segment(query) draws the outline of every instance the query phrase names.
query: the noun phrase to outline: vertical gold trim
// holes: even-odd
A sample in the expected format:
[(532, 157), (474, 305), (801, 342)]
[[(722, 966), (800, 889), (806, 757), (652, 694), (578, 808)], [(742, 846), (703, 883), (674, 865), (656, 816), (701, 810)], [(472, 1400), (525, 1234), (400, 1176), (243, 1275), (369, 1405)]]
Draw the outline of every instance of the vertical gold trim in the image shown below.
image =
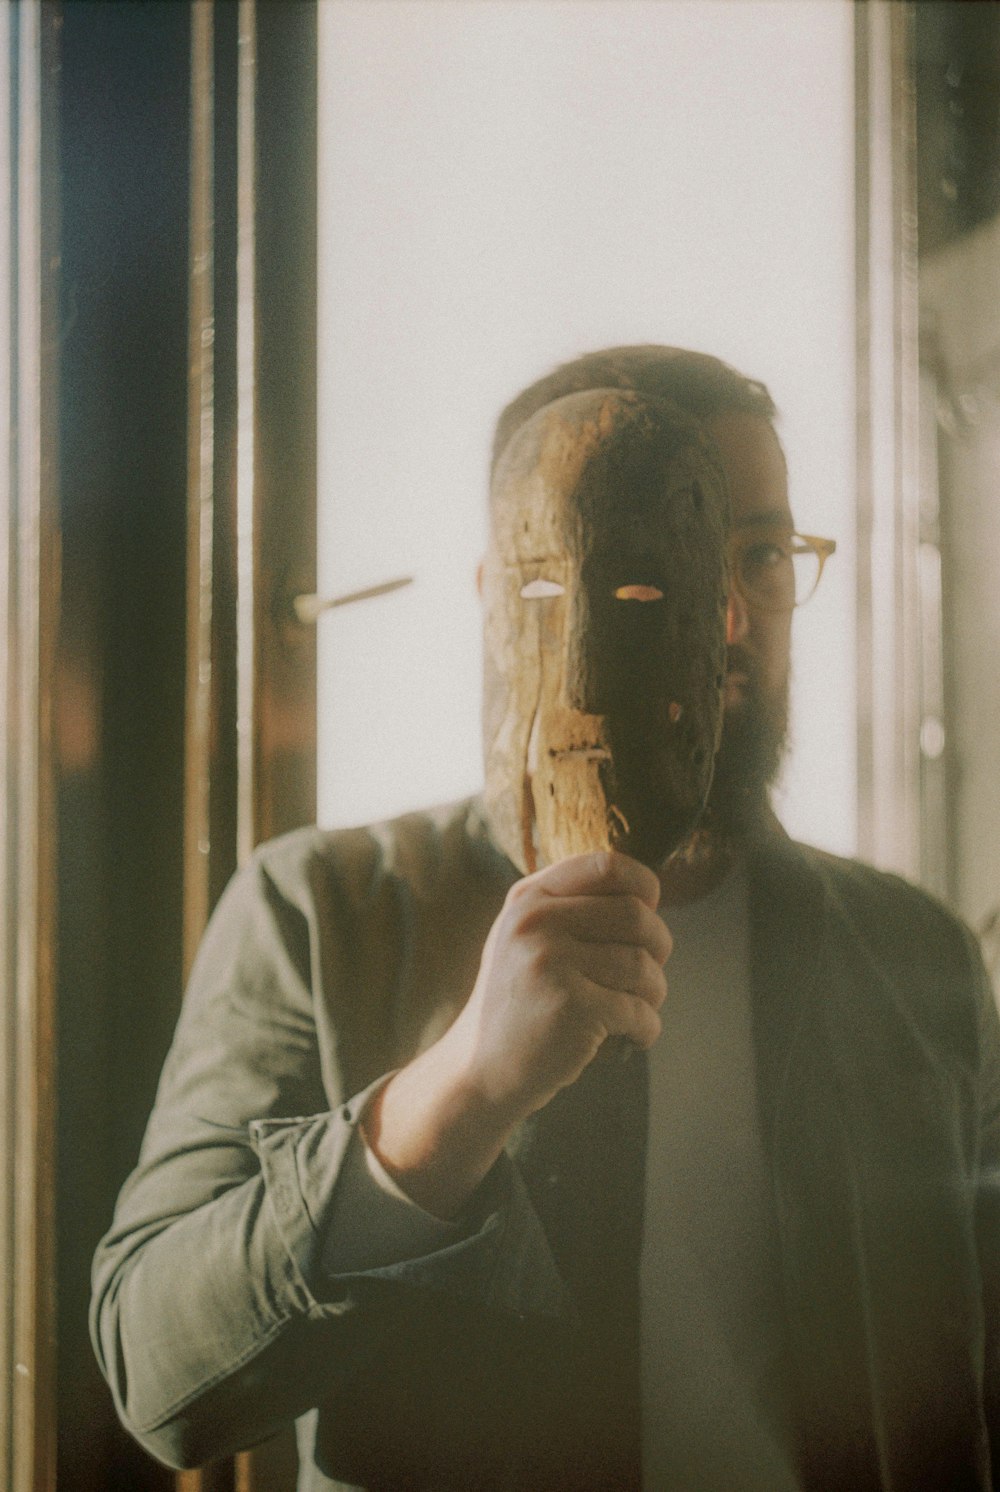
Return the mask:
[[(12, 112), (10, 73), (13, 65), (11, 0), (0, 0), (0, 65), (5, 69), (3, 90), (0, 94), (0, 460), (0, 596), (4, 610), (0, 644), (0, 695), (5, 723), (0, 735), (0, 982), (6, 991), (15, 988), (16, 963), (12, 937), (16, 924), (13, 900), (16, 878), (10, 856), (17, 821), (13, 795), (16, 744), (13, 690), (16, 678), (15, 659), (11, 656), (17, 635), (13, 593), (14, 568), (11, 551), (15, 528), (12, 404), (14, 335), (11, 294), (14, 282), (13, 209), (13, 182), (11, 174)], [(15, 1021), (13, 1000), (3, 1000), (0, 1011), (0, 1293), (0, 1484), (9, 1484), (11, 1477), (13, 1386), (14, 1221), (13, 1152), (15, 1129), (14, 1080)]]
[(896, 603), (900, 629), (898, 729), (900, 796), (895, 834), (900, 868), (915, 880), (922, 877), (924, 829), (921, 739), (924, 670), (920, 555), (921, 541), (920, 452), (921, 448), (917, 210), (917, 157), (914, 12), (912, 0), (892, 6), (891, 31), (896, 179), (894, 191), (897, 275), (897, 487), (898, 536)]
[[(258, 839), (257, 642), (257, 564), (255, 440), (256, 406), (256, 14), (254, 0), (239, 0), (238, 27), (237, 145), (237, 564), (236, 667), (237, 683), (237, 815), (236, 842), (237, 864), (244, 864)], [(253, 1455), (236, 1455), (233, 1468), (235, 1492), (252, 1492), (255, 1477)]]
[[(13, 1171), (3, 1237), (10, 1282), (4, 1459), (5, 1484), (14, 1492), (47, 1492), (55, 1486), (55, 1245), (54, 1241), (55, 1087), (54, 1079), (55, 843), (52, 689), (58, 609), (58, 532), (56, 517), (54, 277), (54, 150), (51, 82), (56, 18), (35, 0), (21, 0), (17, 14), (16, 69), (16, 184), (9, 184), (10, 200), (16, 198), (17, 234), (8, 258), (15, 288), (8, 305), (8, 328), (16, 345), (7, 391), (15, 437), (5, 516), (8, 574), (6, 664), (7, 704), (4, 795), (7, 831), (4, 897), (5, 972), (11, 980), (13, 1027), (6, 1025), (5, 1077), (9, 1086), (4, 1163)], [(8, 42), (12, 41), (9, 10), (4, 19)]]
[(185, 734), (185, 796), (183, 937), (185, 973), (189, 970), (209, 913), (211, 755), (212, 745), (212, 640), (214, 480), (214, 45), (212, 0), (195, 0), (191, 14), (191, 133), (188, 448), (187, 639)]
[[(195, 0), (191, 7), (191, 98), (188, 365), (187, 615), (186, 630), (185, 751), (183, 886), (183, 963), (186, 980), (210, 912), (213, 666), (212, 646), (215, 417), (214, 201), (214, 18), (212, 0)], [(177, 1492), (208, 1492), (215, 1478), (201, 1470), (178, 1473)]]
[(40, 167), (39, 73), (40, 69), (39, 7), (36, 0), (19, 10), (18, 60), (16, 422), (17, 458), (15, 540), (17, 554), (14, 587), (18, 630), (16, 674), (17, 785), (15, 971), (14, 1301), (13, 1486), (20, 1487), (31, 1464), (35, 1430), (37, 1277), (35, 1192), (35, 1152), (38, 973), (38, 874), (36, 820), (40, 784), (35, 727), (39, 712), (40, 540), (39, 356), (40, 318), (38, 175)]
[(919, 542), (919, 398), (915, 127), (911, 5), (893, 0), (863, 0), (856, 6), (857, 196), (858, 596), (858, 752), (860, 849), (865, 858), (916, 878), (920, 873), (920, 626), (918, 560)]
[[(211, 853), (212, 643), (215, 413), (214, 342), (214, 20), (211, 0), (193, 0), (191, 18), (188, 365), (188, 423), (184, 837), (183, 860), (183, 963), (185, 980), (189, 972), (209, 914)], [(175, 1481), (179, 1492), (208, 1492), (203, 1472), (181, 1472)]]
[[(0, 475), (0, 594), (4, 607), (2, 642), (0, 649), (0, 694), (6, 725), (0, 735), (0, 955), (0, 977), (6, 990), (15, 988), (16, 964), (12, 936), (17, 925), (13, 898), (16, 881), (10, 856), (16, 824), (16, 807), (13, 796), (16, 759), (14, 688), (17, 673), (12, 655), (17, 635), (12, 582), (16, 574), (11, 552), (15, 526), (12, 407), (14, 338), (12, 296), (14, 277), (14, 247), (11, 236), (14, 184), (10, 174), (12, 126), (9, 77), (12, 66), (11, 5), (7, 0), (0, 4), (0, 51), (7, 84), (0, 113), (0, 367), (0, 451), (4, 463)], [(10, 1482), (13, 1427), (14, 1192), (13, 1185), (15, 1042), (14, 1003), (5, 999), (0, 1016), (0, 1160), (3, 1168), (0, 1196), (0, 1385), (0, 1483)]]
[(256, 249), (256, 14), (254, 0), (239, 0), (237, 126), (237, 660), (237, 861), (242, 865), (251, 853), (257, 840), (258, 811), (256, 802), (258, 770), (257, 731), (256, 540), (255, 484), (256, 359), (256, 310), (255, 295)]

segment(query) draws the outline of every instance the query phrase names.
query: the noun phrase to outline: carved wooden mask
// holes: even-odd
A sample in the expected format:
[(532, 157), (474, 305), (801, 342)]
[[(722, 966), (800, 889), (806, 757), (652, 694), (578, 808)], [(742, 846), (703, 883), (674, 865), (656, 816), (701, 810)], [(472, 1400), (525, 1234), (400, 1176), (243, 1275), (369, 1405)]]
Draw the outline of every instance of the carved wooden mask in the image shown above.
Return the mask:
[(498, 463), (491, 492), (491, 537), (484, 570), (485, 634), (484, 739), (487, 807), (498, 842), (522, 872), (575, 853), (612, 846), (656, 867), (688, 838), (705, 804), (721, 727), (721, 691), (725, 665), (727, 489), (713, 441), (698, 423), (668, 402), (620, 390), (591, 390), (562, 397), (540, 410), (514, 434)]

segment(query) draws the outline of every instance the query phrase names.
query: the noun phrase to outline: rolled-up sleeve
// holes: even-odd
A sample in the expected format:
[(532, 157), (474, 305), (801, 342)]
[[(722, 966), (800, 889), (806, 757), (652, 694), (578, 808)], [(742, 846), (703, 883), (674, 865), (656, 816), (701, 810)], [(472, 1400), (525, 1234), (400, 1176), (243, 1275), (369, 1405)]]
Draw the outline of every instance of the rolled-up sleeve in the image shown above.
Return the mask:
[(199, 954), (136, 1168), (122, 1190), (113, 1223), (95, 1255), (91, 1323), (96, 1351), (124, 1424), (153, 1455), (173, 1466), (192, 1466), (258, 1442), (323, 1401), (329, 1401), (383, 1354), (405, 1354), (413, 1310), (397, 1311), (401, 1295), (439, 1292), (480, 1302), (490, 1310), (564, 1315), (568, 1302), (536, 1216), (511, 1162), (498, 1165), (459, 1234), (414, 1257), (368, 1269), (330, 1270), (329, 1227), (351, 1228), (349, 1208), (334, 1209), (334, 1196), (366, 1094), (344, 1097), (338, 1090), (335, 1054), (321, 1053), (316, 1016), (316, 933), (308, 906), (293, 904), (258, 857), (230, 886), (214, 916)]

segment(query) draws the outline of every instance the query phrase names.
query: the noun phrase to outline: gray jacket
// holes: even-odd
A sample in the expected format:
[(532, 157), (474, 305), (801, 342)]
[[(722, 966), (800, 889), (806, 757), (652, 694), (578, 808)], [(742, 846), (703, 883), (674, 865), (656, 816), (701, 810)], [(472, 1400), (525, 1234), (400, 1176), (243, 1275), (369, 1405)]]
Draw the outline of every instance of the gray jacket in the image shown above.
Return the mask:
[[(638, 1485), (638, 1279), (645, 1140), (645, 1061), (598, 1062), (524, 1127), (486, 1184), (458, 1243), (398, 1266), (332, 1278), (320, 1263), (326, 1212), (365, 1088), (436, 1038), (472, 988), (484, 939), (517, 872), (491, 843), (476, 801), (356, 832), (299, 831), (263, 847), (222, 897), (199, 954), (140, 1156), (94, 1264), (94, 1343), (124, 1423), (154, 1456), (187, 1467), (250, 1445), (298, 1419), (302, 1488), (623, 1489)], [(991, 1487), (991, 1437), (1000, 1444), (1000, 1026), (981, 960), (969, 933), (934, 901), (896, 878), (792, 844), (777, 831), (750, 851), (751, 976), (759, 1102), (773, 1178), (804, 1487), (824, 1492), (958, 1492)]]

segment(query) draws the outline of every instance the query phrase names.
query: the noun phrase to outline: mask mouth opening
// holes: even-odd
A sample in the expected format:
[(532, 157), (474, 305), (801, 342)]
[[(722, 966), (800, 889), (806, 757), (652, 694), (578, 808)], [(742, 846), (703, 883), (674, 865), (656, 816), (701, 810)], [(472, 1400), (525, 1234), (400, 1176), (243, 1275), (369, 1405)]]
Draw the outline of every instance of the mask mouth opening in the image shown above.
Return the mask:
[(611, 753), (605, 746), (583, 746), (558, 749), (550, 749), (549, 755), (555, 760), (567, 760), (574, 759), (578, 760), (611, 761)]

